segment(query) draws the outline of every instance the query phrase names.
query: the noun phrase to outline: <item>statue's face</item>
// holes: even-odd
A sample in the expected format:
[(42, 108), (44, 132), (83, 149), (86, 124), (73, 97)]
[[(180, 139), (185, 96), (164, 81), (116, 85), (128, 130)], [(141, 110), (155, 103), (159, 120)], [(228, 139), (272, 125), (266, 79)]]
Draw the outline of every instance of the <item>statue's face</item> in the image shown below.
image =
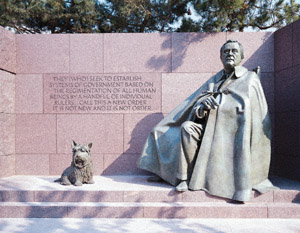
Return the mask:
[(239, 65), (242, 59), (241, 56), (240, 48), (238, 43), (229, 43), (225, 45), (221, 54), (221, 58), (223, 65), (225, 69), (233, 69), (234, 67)]

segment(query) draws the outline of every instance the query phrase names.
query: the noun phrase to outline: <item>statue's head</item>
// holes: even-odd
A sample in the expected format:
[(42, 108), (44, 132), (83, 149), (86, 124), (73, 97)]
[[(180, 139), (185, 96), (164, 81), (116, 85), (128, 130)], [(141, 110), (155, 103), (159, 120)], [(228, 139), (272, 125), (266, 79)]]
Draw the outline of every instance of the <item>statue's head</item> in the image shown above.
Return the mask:
[(244, 53), (243, 46), (237, 41), (233, 40), (229, 40), (221, 47), (220, 52), (220, 57), (223, 64), (224, 68), (227, 73), (231, 72), (234, 68), (234, 67), (238, 66), (244, 57)]

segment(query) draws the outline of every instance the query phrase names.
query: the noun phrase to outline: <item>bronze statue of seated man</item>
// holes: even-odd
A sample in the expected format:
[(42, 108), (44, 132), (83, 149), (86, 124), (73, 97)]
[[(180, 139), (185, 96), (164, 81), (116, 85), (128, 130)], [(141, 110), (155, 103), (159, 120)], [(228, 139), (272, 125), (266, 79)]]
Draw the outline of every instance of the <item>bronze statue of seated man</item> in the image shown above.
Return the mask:
[(252, 188), (262, 193), (274, 188), (268, 178), (271, 149), (270, 143), (271, 137), (271, 123), (266, 100), (258, 75), (254, 72), (248, 70), (239, 64), (244, 57), (243, 46), (237, 41), (229, 40), (221, 47), (220, 56), (224, 69), (212, 77), (208, 81), (163, 119), (151, 132), (147, 140), (138, 163), (139, 168), (147, 170), (155, 174), (150, 180), (157, 181), (161, 179), (175, 186), (177, 191), (198, 190), (204, 190), (213, 195), (239, 201), (250, 201)]

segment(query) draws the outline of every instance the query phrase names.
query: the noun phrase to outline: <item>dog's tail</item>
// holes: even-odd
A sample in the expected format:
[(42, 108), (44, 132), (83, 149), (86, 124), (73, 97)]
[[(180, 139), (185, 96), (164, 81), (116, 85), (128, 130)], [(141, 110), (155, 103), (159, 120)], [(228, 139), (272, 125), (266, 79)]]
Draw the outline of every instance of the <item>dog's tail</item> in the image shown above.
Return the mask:
[(54, 182), (61, 182), (61, 178), (57, 178), (59, 179), (54, 180)]

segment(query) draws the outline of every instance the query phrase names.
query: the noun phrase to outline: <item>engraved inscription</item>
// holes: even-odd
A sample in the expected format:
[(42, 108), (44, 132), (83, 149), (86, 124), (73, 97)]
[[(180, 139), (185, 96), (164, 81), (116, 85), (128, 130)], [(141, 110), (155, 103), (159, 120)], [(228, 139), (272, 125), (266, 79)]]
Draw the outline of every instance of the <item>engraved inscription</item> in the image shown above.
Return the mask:
[(151, 112), (160, 110), (160, 105), (159, 107), (161, 92), (160, 87), (160, 76), (147, 74), (125, 74), (62, 74), (47, 74), (44, 78), (44, 88), (45, 112), (52, 113), (72, 113), (89, 112), (93, 113), (104, 112)]

